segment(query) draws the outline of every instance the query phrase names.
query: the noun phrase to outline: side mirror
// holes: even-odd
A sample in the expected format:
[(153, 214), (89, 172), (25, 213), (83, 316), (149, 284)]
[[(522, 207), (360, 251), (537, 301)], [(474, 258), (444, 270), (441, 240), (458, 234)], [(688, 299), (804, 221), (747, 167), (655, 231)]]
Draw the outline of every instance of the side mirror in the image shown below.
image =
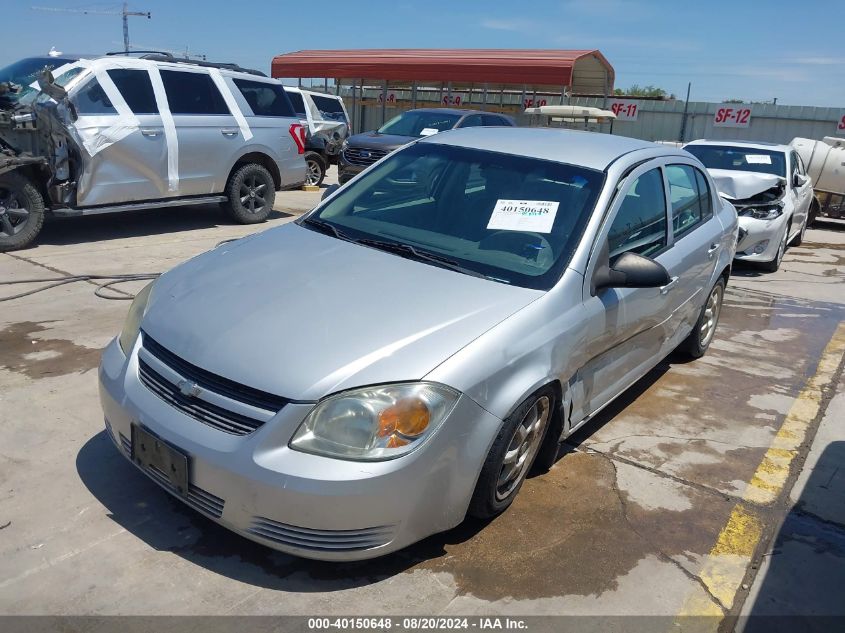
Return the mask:
[(594, 274), (593, 281), (594, 291), (608, 287), (643, 288), (656, 288), (668, 285), (671, 280), (669, 273), (661, 264), (650, 258), (631, 252), (621, 254), (612, 266), (604, 263), (597, 268)]
[(793, 177), (793, 187), (800, 187), (804, 186), (807, 182), (807, 177), (801, 175), (796, 172)]
[(323, 192), (321, 196), (321, 201), (332, 195), (340, 188), (341, 184), (332, 184), (327, 187)]

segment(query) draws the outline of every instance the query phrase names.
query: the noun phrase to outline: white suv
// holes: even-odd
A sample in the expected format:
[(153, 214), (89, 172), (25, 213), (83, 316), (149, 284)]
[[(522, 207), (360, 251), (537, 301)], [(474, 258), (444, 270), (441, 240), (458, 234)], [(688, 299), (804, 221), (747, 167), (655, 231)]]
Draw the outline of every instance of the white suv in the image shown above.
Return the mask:
[(264, 221), (273, 208), (275, 191), (305, 182), (305, 133), (281, 84), (256, 71), (248, 71), (235, 65), (189, 62), (156, 53), (139, 58), (112, 55), (68, 63), (38, 77), (39, 88), (22, 97), (14, 108), (0, 113), (0, 251), (24, 247), (37, 236), (46, 215), (67, 216), (221, 201), (235, 222), (252, 223)]

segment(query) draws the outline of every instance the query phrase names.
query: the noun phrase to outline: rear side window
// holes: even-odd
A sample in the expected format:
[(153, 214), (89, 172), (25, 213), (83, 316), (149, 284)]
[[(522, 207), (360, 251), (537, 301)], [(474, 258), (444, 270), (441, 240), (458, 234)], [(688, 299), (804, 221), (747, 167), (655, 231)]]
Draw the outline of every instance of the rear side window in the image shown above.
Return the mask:
[(116, 110), (99, 83), (93, 76), (76, 94), (74, 98), (74, 104), (79, 115), (117, 115)]
[(301, 94), (294, 92), (287, 92), (288, 97), (297, 116), (301, 118), (306, 118), (306, 112), (304, 102)]
[(486, 126), (509, 126), (509, 122), (502, 117), (495, 115), (488, 115), (484, 114), (486, 115), (482, 115), (483, 125)]
[(159, 111), (149, 74), (146, 70), (128, 69), (114, 69), (106, 71), (134, 114), (158, 114)]
[(330, 97), (317, 95), (311, 95), (312, 100), (320, 112), (324, 119), (333, 120), (343, 122), (347, 120), (344, 112), (342, 103), (338, 99)]
[(284, 89), (280, 84), (253, 81), (244, 79), (233, 79), (234, 83), (249, 105), (255, 116), (294, 117), (293, 109)]
[(483, 125), (481, 116), (476, 114), (474, 115), (470, 115), (464, 118), (460, 124), (461, 128), (482, 126)]
[(667, 165), (666, 170), (667, 180), (669, 184), (670, 198), (672, 205), (672, 218), (674, 235), (676, 239), (684, 235), (696, 226), (709, 215), (709, 190), (704, 182), (703, 192), (699, 178), (704, 179), (693, 167), (686, 165)]
[(659, 169), (653, 169), (641, 175), (630, 187), (609, 230), (609, 247), (611, 260), (626, 252), (633, 252), (646, 256), (651, 256), (665, 247), (667, 242), (666, 206), (663, 179)]
[(229, 111), (222, 96), (210, 76), (205, 73), (164, 70), (160, 71), (171, 113), (175, 115), (230, 115)]

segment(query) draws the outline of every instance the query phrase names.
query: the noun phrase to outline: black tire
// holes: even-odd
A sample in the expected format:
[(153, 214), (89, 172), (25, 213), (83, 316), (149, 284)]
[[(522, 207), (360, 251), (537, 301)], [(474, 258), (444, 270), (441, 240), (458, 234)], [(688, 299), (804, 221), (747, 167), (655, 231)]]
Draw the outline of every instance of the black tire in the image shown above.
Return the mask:
[[(695, 324), (693, 330), (679, 347), (681, 351), (693, 358), (699, 358), (704, 355), (712, 342), (721, 312), (725, 288), (725, 278), (720, 278), (712, 288)], [(703, 333), (705, 324), (709, 324), (706, 337)], [(715, 306), (711, 303), (715, 295)]]
[[(544, 387), (520, 404), (503, 423), (482, 468), (467, 512), (468, 516), (480, 519), (489, 519), (506, 510), (518, 493), (542, 446), (551, 425), (552, 415), (557, 405), (554, 390), (550, 387)], [(524, 453), (520, 450), (529, 440), (518, 437), (519, 428), (526, 429), (524, 424), (530, 421), (529, 417), (537, 406), (541, 407), (545, 417), (544, 421), (538, 425), (534, 435), (530, 438), (530, 447)], [(516, 475), (502, 483), (501, 478), (504, 474), (506, 454), (516, 452), (515, 463)], [(530, 430), (522, 437), (529, 438)]]
[(275, 197), (275, 184), (271, 174), (265, 167), (255, 163), (249, 163), (238, 168), (232, 175), (227, 184), (225, 192), (228, 199), (223, 206), (228, 216), (237, 222), (243, 224), (250, 224), (264, 222), (272, 210)]
[(45, 206), (43, 197), (34, 184), (28, 178), (14, 171), (0, 175), (0, 253), (23, 248), (30, 244), (40, 232), (43, 225), (45, 214)]
[(779, 244), (778, 250), (773, 260), (766, 262), (761, 262), (760, 267), (767, 272), (776, 272), (779, 268), (788, 246), (788, 237), (791, 226), (791, 224), (787, 224), (784, 235), (781, 237), (781, 241)]
[(311, 151), (307, 151), (304, 156), (306, 167), (306, 185), (315, 186), (321, 185), (325, 177), (327, 169), (327, 165), (325, 160), (319, 153)]

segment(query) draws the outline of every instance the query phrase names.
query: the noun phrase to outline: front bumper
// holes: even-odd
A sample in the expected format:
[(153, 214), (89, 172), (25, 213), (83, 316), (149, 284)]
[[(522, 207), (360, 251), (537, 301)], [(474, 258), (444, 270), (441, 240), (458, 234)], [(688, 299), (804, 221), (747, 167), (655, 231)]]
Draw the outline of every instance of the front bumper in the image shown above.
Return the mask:
[[(738, 217), (740, 238), (736, 250), (735, 259), (745, 261), (768, 262), (774, 260), (777, 254), (779, 244), (787, 227), (788, 220), (786, 213), (772, 220), (762, 220), (745, 216)], [(765, 241), (769, 241), (760, 252), (755, 252), (755, 246), (761, 245)]]
[[(384, 462), (352, 462), (307, 454), (290, 449), (287, 443), (313, 404), (287, 404), (274, 418), (249, 435), (235, 436), (207, 426), (166, 403), (139, 381), (137, 355), (140, 339), (127, 360), (115, 339), (104, 352), (99, 371), (101, 402), (110, 436), (124, 455), (131, 459), (131, 424), (138, 424), (189, 456), (189, 494), (178, 498), (232, 531), (275, 549), (303, 557), (335, 561), (368, 559), (398, 550), (429, 535), (456, 526), (464, 518), (480, 469), (502, 422), (466, 396), (461, 396), (449, 417), (426, 443), (408, 455)], [(160, 475), (145, 469), (144, 473), (175, 495)]]
[(340, 184), (344, 184), (350, 180), (355, 176), (365, 170), (369, 166), (364, 166), (351, 163), (344, 156), (343, 152), (341, 152), (337, 155), (338, 173), (338, 180)]

